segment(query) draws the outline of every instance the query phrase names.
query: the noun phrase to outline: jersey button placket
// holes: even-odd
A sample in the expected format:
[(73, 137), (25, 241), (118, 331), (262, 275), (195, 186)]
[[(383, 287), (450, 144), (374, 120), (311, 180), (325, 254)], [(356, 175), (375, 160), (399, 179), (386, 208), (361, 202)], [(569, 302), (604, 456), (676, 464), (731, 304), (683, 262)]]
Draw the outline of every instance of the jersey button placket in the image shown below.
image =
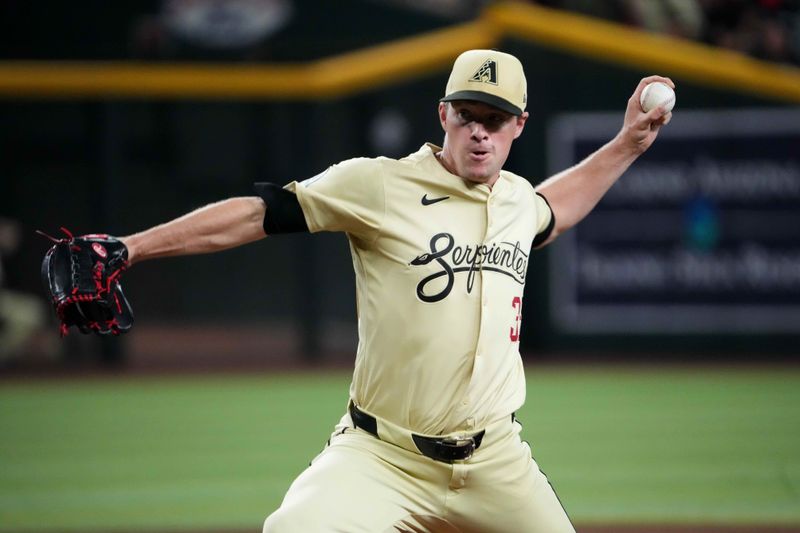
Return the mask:
[[(486, 315), (488, 312), (488, 292), (486, 288), (487, 282), (483, 275), (483, 262), (482, 260), (480, 265), (481, 287), (481, 330), (486, 320)], [(483, 240), (483, 245), (488, 246), (490, 239), (492, 224), (492, 208), (494, 201), (494, 195), (490, 192), (489, 196), (486, 202), (486, 231)], [(476, 358), (481, 357), (482, 353), (479, 336), (479, 340), (476, 352)]]
[(490, 194), (489, 198), (487, 202), (487, 230), (486, 234), (485, 241), (489, 239), (493, 226), (492, 211), (495, 202), (495, 198), (494, 194)]

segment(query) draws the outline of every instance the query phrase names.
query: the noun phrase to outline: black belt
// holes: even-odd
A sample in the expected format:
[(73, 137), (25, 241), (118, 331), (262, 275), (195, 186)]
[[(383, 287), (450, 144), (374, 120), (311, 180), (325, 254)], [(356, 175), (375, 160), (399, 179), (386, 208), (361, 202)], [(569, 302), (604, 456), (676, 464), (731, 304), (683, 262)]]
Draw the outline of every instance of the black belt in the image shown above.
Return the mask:
[[(485, 429), (474, 435), (462, 438), (442, 437), (430, 437), (412, 434), (412, 438), (419, 451), (424, 455), (434, 460), (446, 463), (452, 463), (456, 461), (469, 459), (480, 446), (485, 433)], [(364, 430), (378, 438), (377, 422), (374, 417), (362, 411), (351, 401), (349, 407), (351, 417), (355, 426)]]

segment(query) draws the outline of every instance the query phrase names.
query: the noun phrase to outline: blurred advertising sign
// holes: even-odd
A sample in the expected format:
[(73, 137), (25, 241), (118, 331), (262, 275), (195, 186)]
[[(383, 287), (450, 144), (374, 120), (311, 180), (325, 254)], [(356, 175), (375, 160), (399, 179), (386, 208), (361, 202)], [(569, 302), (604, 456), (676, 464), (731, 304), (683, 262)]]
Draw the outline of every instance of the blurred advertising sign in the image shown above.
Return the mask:
[[(734, 333), (800, 333), (800, 109), (677, 111), (652, 148), (631, 167), (583, 222), (558, 239), (550, 252), (551, 314), (560, 330), (576, 333)], [(621, 114), (588, 113), (561, 116), (551, 125), (547, 142), (551, 174), (577, 163), (616, 134), (621, 124)]]

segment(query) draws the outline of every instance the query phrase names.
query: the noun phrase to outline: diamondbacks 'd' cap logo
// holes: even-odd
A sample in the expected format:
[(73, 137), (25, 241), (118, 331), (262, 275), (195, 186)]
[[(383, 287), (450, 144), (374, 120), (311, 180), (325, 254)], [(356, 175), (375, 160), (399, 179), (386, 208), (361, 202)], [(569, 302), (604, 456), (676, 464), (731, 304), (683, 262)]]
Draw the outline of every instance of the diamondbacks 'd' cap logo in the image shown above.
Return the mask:
[[(445, 90), (445, 95), (439, 102), (449, 102), (461, 100), (481, 102), (520, 117), (524, 112), (527, 101), (527, 84), (521, 62), (514, 56), (500, 51), (479, 49), (465, 51), (456, 58)], [(502, 69), (502, 80), (499, 76)]]
[(494, 85), (498, 85), (497, 76), (497, 63), (492, 59), (487, 59), (477, 71), (473, 75), (469, 80), (471, 82), (476, 82), (489, 83)]

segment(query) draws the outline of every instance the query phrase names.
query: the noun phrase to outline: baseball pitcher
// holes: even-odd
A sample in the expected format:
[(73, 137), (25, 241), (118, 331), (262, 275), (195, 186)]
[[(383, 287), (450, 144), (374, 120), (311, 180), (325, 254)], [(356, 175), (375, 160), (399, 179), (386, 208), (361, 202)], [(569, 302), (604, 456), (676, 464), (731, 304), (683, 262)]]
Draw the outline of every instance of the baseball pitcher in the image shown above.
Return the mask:
[(354, 159), (335, 164), (317, 176), (285, 185), (256, 184), (257, 196), (233, 198), (204, 207), (170, 222), (124, 238), (94, 235), (58, 240), (43, 269), (65, 330), (74, 324), (84, 331), (119, 333), (131, 328), (132, 314), (119, 285), (120, 274), (135, 263), (160, 257), (215, 252), (281, 233), (339, 231), (348, 235), (356, 278), (359, 338), (353, 377), (343, 415), (325, 448), (292, 484), (279, 508), (264, 522), (263, 532), (405, 532), (554, 533), (574, 531), (566, 512), (520, 436), (521, 425), (514, 414), (525, 401), (525, 381), (519, 346), (524, 289), (531, 250), (545, 245), (584, 218), (626, 169), (651, 145), (672, 114), (661, 106), (644, 113), (638, 100), (645, 85), (658, 80), (674, 88), (670, 79), (654, 75), (641, 81), (628, 101), (623, 126), (615, 137), (581, 163), (533, 187), (528, 180), (503, 169), (513, 141), (521, 135), (528, 117), (526, 79), (519, 59), (493, 50), (470, 50), (457, 57), (437, 113), (445, 136), (441, 146), (427, 143), (405, 158)]

